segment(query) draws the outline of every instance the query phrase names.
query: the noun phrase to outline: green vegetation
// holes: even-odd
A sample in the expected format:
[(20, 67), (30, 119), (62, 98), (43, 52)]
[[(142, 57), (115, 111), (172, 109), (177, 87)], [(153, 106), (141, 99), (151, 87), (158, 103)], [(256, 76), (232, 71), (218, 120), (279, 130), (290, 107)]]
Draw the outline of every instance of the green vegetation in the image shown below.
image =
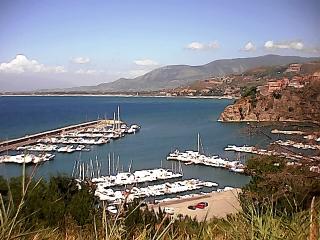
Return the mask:
[(270, 156), (263, 157), (258, 157), (247, 160), (247, 171), (252, 177), (250, 183), (243, 188), (242, 200), (242, 204), (247, 204), (248, 202), (255, 203), (256, 207), (261, 208), (265, 208), (266, 206), (271, 204), (276, 212), (285, 212), (289, 215), (306, 210), (310, 207), (311, 201), (314, 196), (320, 197), (320, 176), (318, 173), (310, 172), (307, 166), (302, 166), (296, 165), (288, 166), (285, 164), (287, 160), (276, 157)]
[(248, 87), (250, 88), (244, 87), (241, 91), (241, 96), (244, 97), (249, 97), (254, 98), (256, 97), (257, 89), (256, 87)]
[(128, 205), (124, 204), (120, 206), (117, 215), (111, 215), (106, 209), (106, 205), (96, 200), (93, 194), (93, 188), (79, 184), (70, 178), (63, 176), (52, 177), (49, 181), (40, 180), (36, 181), (29, 177), (12, 178), (8, 181), (0, 177), (0, 239), (106, 239), (110, 240), (123, 239), (221, 239), (308, 239), (310, 224), (310, 216), (309, 209), (312, 197), (320, 195), (320, 182), (317, 175), (310, 173), (307, 168), (296, 166), (287, 166), (284, 159), (273, 157), (259, 157), (248, 159), (247, 170), (252, 176), (250, 183), (244, 187), (240, 199), (244, 211), (235, 215), (229, 216), (225, 219), (215, 219), (205, 222), (199, 222), (188, 217), (178, 216), (173, 218), (159, 210), (155, 211), (138, 202)]
[(241, 92), (241, 94), (242, 98), (246, 98), (246, 97), (250, 98), (250, 102), (254, 109), (256, 107), (257, 101), (257, 88), (255, 87), (248, 87), (250, 88), (244, 87)]
[(245, 76), (253, 76), (256, 78), (275, 78), (282, 77), (287, 74), (285, 72), (289, 65), (284, 65), (286, 66), (276, 66), (262, 67), (254, 69), (249, 70), (244, 73)]

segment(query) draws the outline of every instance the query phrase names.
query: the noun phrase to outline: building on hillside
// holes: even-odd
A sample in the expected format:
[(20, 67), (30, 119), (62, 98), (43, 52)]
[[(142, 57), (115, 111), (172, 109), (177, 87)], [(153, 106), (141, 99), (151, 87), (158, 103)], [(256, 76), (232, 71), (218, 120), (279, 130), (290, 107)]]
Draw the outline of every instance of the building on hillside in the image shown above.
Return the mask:
[(288, 68), (287, 68), (285, 72), (290, 73), (288, 72), (295, 73), (299, 73), (301, 69), (302, 64), (294, 63), (292, 64), (290, 64)]
[(257, 90), (261, 95), (265, 96), (269, 95), (268, 89), (268, 85), (261, 85), (263, 86), (259, 86), (258, 85)]
[(274, 92), (275, 91), (280, 91), (285, 88), (289, 85), (289, 79), (287, 78), (282, 78), (284, 79), (276, 80), (272, 80), (267, 83), (267, 89), (269, 90), (267, 90), (269, 94)]
[(310, 75), (310, 80), (320, 80), (320, 72), (315, 72), (311, 77)]
[(294, 76), (290, 81), (289, 85), (287, 86), (291, 87), (298, 88), (303, 88), (305, 84), (304, 78), (300, 76)]

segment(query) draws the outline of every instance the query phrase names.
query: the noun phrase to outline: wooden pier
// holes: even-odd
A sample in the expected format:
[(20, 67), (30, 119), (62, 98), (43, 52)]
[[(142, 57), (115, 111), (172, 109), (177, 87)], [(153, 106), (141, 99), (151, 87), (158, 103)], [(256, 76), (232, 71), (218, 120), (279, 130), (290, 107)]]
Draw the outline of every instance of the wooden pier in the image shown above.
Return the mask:
[(0, 153), (5, 151), (14, 150), (18, 147), (36, 143), (40, 138), (46, 137), (50, 137), (54, 136), (58, 134), (65, 133), (75, 130), (80, 130), (84, 128), (101, 125), (109, 124), (118, 123), (118, 121), (110, 120), (96, 120), (94, 121), (86, 122), (78, 124), (68, 126), (43, 132), (38, 133), (30, 135), (27, 135), (23, 137), (0, 142)]

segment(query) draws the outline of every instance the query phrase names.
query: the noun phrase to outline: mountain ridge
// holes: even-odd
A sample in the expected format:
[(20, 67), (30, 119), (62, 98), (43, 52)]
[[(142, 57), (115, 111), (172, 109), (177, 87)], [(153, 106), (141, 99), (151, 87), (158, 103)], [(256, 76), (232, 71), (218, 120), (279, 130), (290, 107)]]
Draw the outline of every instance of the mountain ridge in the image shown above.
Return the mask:
[(153, 70), (141, 76), (134, 78), (120, 78), (112, 82), (103, 83), (93, 86), (82, 86), (63, 89), (47, 89), (42, 91), (64, 91), (68, 92), (83, 91), (88, 92), (92, 91), (115, 92), (126, 91), (130, 92), (139, 91), (150, 91), (173, 88), (189, 84), (193, 81), (210, 78), (216, 76), (221, 76), (231, 74), (240, 74), (249, 69), (252, 68), (263, 66), (284, 65), (292, 63), (300, 63), (314, 61), (320, 59), (319, 57), (283, 56), (279, 55), (270, 54), (261, 56), (253, 57), (214, 60), (206, 64), (195, 66), (179, 64), (181, 65), (168, 65)]

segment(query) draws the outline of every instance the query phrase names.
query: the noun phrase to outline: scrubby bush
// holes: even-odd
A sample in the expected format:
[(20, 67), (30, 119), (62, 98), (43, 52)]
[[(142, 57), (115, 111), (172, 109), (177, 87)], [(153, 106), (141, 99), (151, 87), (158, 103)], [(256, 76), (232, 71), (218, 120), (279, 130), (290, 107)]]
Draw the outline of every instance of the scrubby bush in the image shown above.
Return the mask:
[(266, 205), (272, 205), (276, 212), (285, 212), (289, 215), (292, 215), (293, 213), (309, 209), (311, 201), (314, 196), (320, 196), (320, 187), (319, 174), (315, 173), (309, 171), (308, 167), (298, 166), (286, 166), (286, 160), (273, 156), (266, 156), (264, 157), (258, 157), (247, 160), (247, 171), (252, 177), (250, 183), (243, 188), (243, 193), (241, 197), (242, 206), (249, 205), (250, 202), (255, 204), (257, 208), (262, 208)]

